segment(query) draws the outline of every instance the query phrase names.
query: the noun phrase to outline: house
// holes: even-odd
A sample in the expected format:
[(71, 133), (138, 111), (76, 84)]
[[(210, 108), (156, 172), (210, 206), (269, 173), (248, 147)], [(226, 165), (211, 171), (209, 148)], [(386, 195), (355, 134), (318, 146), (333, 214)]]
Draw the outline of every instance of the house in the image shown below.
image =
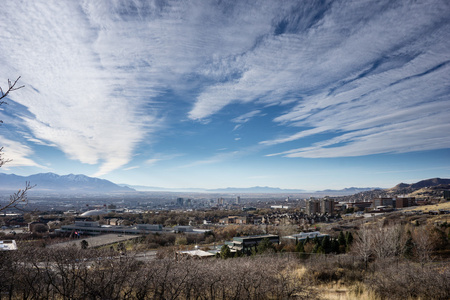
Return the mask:
[(222, 224), (247, 224), (248, 222), (248, 220), (246, 216), (229, 216), (224, 218), (223, 218), (219, 220), (219, 223)]
[(0, 251), (7, 251), (18, 250), (17, 245), (15, 240), (3, 240), (1, 241), (0, 242)]
[(32, 222), (28, 223), (28, 231), (31, 232), (47, 232), (49, 228), (47, 224), (46, 223), (34, 221), (35, 222)]

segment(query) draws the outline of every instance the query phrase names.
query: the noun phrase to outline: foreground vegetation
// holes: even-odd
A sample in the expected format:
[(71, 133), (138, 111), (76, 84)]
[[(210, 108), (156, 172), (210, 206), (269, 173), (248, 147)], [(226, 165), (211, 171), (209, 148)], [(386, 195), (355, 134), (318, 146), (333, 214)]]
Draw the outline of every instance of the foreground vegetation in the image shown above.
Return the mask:
[[(215, 258), (205, 259), (186, 258), (176, 255), (176, 250), (189, 248), (191, 243), (197, 244), (205, 250), (210, 246), (209, 242), (219, 242), (232, 236), (262, 233), (262, 228), (254, 225), (240, 225), (220, 226), (210, 234), (202, 237), (182, 234), (150, 234), (131, 241), (98, 249), (91, 249), (86, 245), (85, 249), (61, 249), (45, 247), (50, 244), (37, 234), (18, 236), (19, 251), (0, 252), (0, 299), (217, 299), (450, 299), (450, 226), (446, 215), (431, 216), (423, 214), (405, 215), (393, 213), (382, 217), (353, 220), (333, 225), (328, 230), (329, 237), (288, 243), (284, 241), (276, 246), (267, 241), (261, 242), (248, 257), (236, 254), (226, 249)], [(142, 257), (142, 252), (157, 248), (157, 256)]]
[(0, 294), (2, 298), (23, 299), (213, 299), (318, 299), (326, 295), (322, 293), (328, 286), (345, 288), (347, 296), (360, 297), (365, 296), (372, 299), (447, 299), (450, 294), (450, 267), (443, 263), (431, 263), (423, 265), (404, 259), (391, 258), (377, 259), (365, 267), (364, 262), (351, 255), (312, 255), (307, 259), (300, 259), (294, 254), (268, 254), (259, 256), (224, 259), (199, 260), (182, 258), (164, 257), (148, 261), (139, 261), (134, 256), (112, 257), (110, 251), (66, 249), (68, 250), (35, 249), (17, 252), (1, 253), (0, 272)]
[(288, 298), (311, 299), (316, 298), (316, 292), (297, 274), (298, 262), (294, 263), (287, 258), (271, 257), (260, 257), (223, 260), (206, 260), (162, 258), (150, 261), (139, 261), (131, 257), (110, 257), (108, 251), (53, 250), (41, 249), (16, 253), (7, 258), (3, 256), (1, 262), (1, 271), (3, 275), (0, 279), (1, 295), (9, 295), (13, 298), (32, 299), (50, 298), (73, 299), (245, 299), (284, 299)]

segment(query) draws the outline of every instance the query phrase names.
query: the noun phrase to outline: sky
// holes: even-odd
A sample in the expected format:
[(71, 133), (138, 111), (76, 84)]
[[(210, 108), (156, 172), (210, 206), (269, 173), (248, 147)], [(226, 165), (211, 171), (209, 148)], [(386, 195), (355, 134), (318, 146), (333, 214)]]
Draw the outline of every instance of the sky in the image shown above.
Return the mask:
[(8, 79), (14, 80), (20, 76), (19, 84), (25, 86), (4, 98), (9, 104), (0, 106), (0, 141), (5, 157), (13, 160), (1, 168), (0, 172), (21, 175), (51, 172), (59, 174), (83, 174), (125, 184), (172, 188), (215, 188), (265, 186), (306, 190), (339, 189), (349, 187), (392, 187), (401, 182), (411, 183), (433, 177), (450, 178), (450, 2), (446, 0), (408, 1), (311, 1), (226, 1), (190, 0), (186, 1), (2, 0), (1, 4), (0, 35), (0, 85), (5, 91)]

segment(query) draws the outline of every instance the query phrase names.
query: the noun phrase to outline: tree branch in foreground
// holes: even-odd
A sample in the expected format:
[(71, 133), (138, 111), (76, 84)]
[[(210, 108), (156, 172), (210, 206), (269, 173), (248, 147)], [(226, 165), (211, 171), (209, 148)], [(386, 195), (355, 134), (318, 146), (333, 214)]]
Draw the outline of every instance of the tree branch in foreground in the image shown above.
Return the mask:
[(27, 192), (31, 189), (37, 185), (32, 185), (27, 181), (24, 189), (21, 189), (17, 192), (11, 195), (8, 204), (2, 207), (0, 207), (0, 211), (7, 210), (5, 209), (11, 208), (15, 208), (19, 210), (24, 210), (21, 208), (17, 206), (20, 205), (27, 205), (28, 203)]
[(3, 147), (0, 147), (0, 167), (1, 167), (6, 163), (12, 161), (9, 159), (4, 159), (3, 156)]
[[(0, 88), (0, 100), (4, 98), (5, 97), (10, 93), (8, 92), (14, 91), (20, 89), (24, 87), (24, 85), (17, 87), (15, 87), (15, 86), (21, 77), (20, 75), (14, 82), (8, 79), (8, 88), (5, 93), (1, 87)], [(5, 103), (7, 102), (1, 101), (0, 101), (0, 105)]]

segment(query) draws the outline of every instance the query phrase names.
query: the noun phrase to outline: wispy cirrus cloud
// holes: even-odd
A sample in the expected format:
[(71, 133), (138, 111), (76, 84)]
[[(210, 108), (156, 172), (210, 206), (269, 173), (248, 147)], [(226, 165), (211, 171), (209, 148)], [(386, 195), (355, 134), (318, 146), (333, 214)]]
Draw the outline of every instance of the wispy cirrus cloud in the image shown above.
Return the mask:
[(8, 169), (11, 167), (26, 166), (32, 166), (41, 168), (46, 169), (46, 167), (41, 165), (37, 163), (33, 160), (29, 158), (33, 153), (33, 151), (31, 148), (24, 145), (18, 142), (7, 139), (0, 135), (3, 149), (3, 157), (6, 161), (6, 165), (5, 163), (1, 168)]
[(144, 162), (148, 165), (153, 165), (161, 161), (166, 161), (174, 159), (180, 157), (184, 156), (184, 154), (178, 153), (170, 154), (160, 153), (156, 153), (152, 156), (153, 157), (148, 159)]
[(231, 120), (232, 122), (237, 123), (238, 123), (234, 128), (233, 130), (237, 130), (239, 128), (245, 123), (249, 122), (252, 118), (261, 114), (261, 110), (254, 110), (237, 117)]
[[(314, 7), (298, 12), (289, 12), (276, 28), (283, 26), (282, 35), (266, 34), (255, 47), (240, 58), (245, 66), (239, 78), (209, 87), (199, 96), (190, 116), (194, 119), (206, 118), (232, 103), (278, 104), (283, 99), (297, 95), (297, 106), (273, 119), (278, 125), (302, 128), (298, 133), (263, 141), (264, 146), (292, 142), (322, 133), (335, 133), (336, 138), (315, 144), (311, 147), (289, 150), (279, 154), (302, 157), (328, 157), (351, 156), (390, 152), (401, 152), (446, 148), (450, 147), (442, 133), (447, 130), (447, 122), (443, 121), (450, 111), (449, 103), (450, 55), (448, 51), (450, 31), (449, 5), (442, 1), (434, 1), (432, 5), (425, 3), (408, 4), (400, 2), (394, 4), (361, 2), (348, 4), (334, 2), (329, 5)], [(303, 15), (318, 17), (308, 23), (298, 24)], [(416, 122), (422, 127), (412, 132), (412, 126)], [(347, 145), (342, 146), (342, 139)]]

